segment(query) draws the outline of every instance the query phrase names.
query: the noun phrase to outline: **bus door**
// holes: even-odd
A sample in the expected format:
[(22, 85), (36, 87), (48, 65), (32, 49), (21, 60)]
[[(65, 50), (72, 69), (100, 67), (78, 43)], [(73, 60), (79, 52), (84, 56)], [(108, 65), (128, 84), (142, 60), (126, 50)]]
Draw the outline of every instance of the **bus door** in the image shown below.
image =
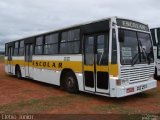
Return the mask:
[(104, 93), (109, 93), (109, 72), (108, 74), (109, 69), (108, 64), (109, 42), (107, 33), (101, 33), (103, 34), (92, 35), (88, 35), (84, 36), (84, 42), (83, 40), (84, 46), (84, 64), (83, 68), (84, 74), (84, 82), (85, 88), (84, 86), (85, 91), (87, 91), (99, 93), (106, 94)]
[(27, 77), (31, 77), (30, 74), (31, 70), (32, 66), (31, 68), (32, 62), (33, 48), (33, 44), (25, 44), (25, 76)]
[(13, 63), (12, 59), (13, 53), (13, 47), (8, 47), (8, 72), (12, 74), (13, 74)]

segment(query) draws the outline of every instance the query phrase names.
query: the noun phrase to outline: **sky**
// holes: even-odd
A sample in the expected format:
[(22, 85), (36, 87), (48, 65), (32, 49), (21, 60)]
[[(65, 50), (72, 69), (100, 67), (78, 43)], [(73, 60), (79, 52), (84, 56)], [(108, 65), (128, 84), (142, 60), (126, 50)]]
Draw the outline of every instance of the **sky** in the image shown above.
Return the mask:
[(113, 16), (117, 16), (132, 19), (148, 24), (152, 28), (156, 27), (160, 27), (160, 0), (0, 0), (0, 51), (4, 51), (4, 43), (15, 40), (34, 35), (66, 27), (71, 25), (83, 23), (88, 21), (92, 21)]

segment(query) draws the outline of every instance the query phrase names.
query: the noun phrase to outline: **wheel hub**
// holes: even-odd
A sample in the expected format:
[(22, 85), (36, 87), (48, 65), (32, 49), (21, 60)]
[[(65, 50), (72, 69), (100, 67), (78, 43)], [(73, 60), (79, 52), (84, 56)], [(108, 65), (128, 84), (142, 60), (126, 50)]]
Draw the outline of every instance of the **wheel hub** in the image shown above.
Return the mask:
[(68, 80), (67, 85), (69, 88), (73, 88), (74, 84), (74, 83), (73, 79), (69, 78), (68, 78), (67, 82)]

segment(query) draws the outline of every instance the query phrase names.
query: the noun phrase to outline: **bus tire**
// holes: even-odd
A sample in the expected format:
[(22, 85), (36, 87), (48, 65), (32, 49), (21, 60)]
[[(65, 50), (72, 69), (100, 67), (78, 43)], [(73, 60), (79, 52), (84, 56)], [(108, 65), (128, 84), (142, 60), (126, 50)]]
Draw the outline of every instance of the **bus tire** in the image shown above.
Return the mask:
[(67, 72), (65, 75), (65, 80), (64, 78), (65, 82), (65, 90), (66, 90), (71, 93), (78, 93), (79, 89), (78, 90), (78, 85), (76, 75), (75, 77), (74, 73), (70, 72)]
[(157, 81), (158, 77), (157, 72), (157, 68), (155, 68), (154, 79), (156, 79)]
[(22, 79), (21, 71), (19, 66), (16, 66), (16, 68), (15, 72), (16, 78), (21, 79)]

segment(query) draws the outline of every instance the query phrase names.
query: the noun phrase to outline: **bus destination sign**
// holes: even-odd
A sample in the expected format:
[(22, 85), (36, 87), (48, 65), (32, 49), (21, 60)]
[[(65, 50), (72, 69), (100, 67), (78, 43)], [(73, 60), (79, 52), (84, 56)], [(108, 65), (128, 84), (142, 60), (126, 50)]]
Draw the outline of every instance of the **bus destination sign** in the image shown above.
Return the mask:
[(117, 24), (118, 26), (131, 28), (144, 31), (149, 31), (149, 30), (148, 26), (141, 23), (128, 20), (121, 19), (117, 19)]

